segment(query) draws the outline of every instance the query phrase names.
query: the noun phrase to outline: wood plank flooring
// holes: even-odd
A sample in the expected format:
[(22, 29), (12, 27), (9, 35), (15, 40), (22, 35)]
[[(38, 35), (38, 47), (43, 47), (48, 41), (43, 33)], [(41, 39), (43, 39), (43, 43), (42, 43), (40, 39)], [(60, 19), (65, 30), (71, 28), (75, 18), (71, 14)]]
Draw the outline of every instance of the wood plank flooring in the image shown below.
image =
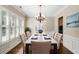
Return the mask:
[(8, 54), (23, 54), (23, 50), (21, 42), (18, 46), (17, 44), (17, 46), (7, 53)]
[[(21, 43), (18, 45), (13, 49), (6, 54), (23, 54), (22, 44)], [(60, 50), (59, 50), (58, 54), (72, 54), (72, 52), (67, 49), (68, 48), (63, 47), (62, 43), (60, 46)]]

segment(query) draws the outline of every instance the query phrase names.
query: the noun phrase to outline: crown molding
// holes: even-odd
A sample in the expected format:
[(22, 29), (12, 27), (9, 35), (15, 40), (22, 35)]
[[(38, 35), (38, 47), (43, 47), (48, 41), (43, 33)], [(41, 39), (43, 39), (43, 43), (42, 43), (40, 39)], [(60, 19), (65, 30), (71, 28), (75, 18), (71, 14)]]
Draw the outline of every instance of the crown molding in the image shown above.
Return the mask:
[(68, 5), (65, 6), (57, 12), (54, 16), (55, 17), (56, 16), (64, 10), (70, 6)]
[[(25, 14), (22, 10), (22, 9), (15, 5), (10, 5), (13, 7), (18, 10), (22, 15), (23, 13), (23, 15), (28, 17), (29, 16)], [(57, 13), (50, 17), (55, 17), (56, 16), (65, 9), (69, 7), (69, 5), (67, 5), (65, 6), (58, 11)]]
[(23, 16), (27, 16), (26, 15), (22, 10), (22, 9), (15, 5), (11, 5), (11, 6), (21, 13)]

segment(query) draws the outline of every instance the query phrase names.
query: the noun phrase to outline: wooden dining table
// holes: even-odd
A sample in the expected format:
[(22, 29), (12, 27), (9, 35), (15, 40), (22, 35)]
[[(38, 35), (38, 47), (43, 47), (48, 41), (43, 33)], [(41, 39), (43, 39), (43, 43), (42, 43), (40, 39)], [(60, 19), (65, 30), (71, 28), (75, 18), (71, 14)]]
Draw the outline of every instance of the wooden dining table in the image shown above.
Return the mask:
[(47, 34), (46, 33), (40, 34), (36, 33), (34, 34), (25, 42), (26, 44), (26, 49), (25, 50), (27, 55), (29, 52), (29, 46), (31, 45), (31, 41), (42, 42), (51, 41), (51, 46), (55, 47), (54, 48), (54, 52), (56, 55), (57, 51), (57, 41), (56, 41)]

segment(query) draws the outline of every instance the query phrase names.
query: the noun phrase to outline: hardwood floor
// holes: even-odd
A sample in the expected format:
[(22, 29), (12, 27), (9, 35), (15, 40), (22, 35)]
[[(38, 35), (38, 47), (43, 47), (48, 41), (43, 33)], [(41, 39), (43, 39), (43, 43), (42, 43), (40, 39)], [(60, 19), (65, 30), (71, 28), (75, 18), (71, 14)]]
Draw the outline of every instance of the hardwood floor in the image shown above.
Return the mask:
[(17, 46), (7, 53), (8, 54), (23, 54), (23, 50), (21, 42), (18, 46), (17, 44)]
[(61, 44), (60, 47), (59, 54), (74, 54), (66, 48)]
[[(10, 51), (6, 54), (23, 54), (22, 44), (21, 43), (18, 45)], [(72, 54), (72, 52), (67, 49), (68, 48), (63, 47), (62, 43), (60, 46), (60, 50), (59, 50), (58, 54)]]

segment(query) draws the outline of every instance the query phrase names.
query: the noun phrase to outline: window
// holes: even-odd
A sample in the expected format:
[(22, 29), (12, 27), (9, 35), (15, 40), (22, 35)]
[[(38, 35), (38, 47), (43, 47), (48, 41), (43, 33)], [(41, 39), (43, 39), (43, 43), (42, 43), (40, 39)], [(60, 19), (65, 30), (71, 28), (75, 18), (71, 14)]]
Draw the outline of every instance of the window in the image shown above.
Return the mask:
[(19, 26), (20, 32), (21, 35), (22, 31), (22, 20), (23, 19), (19, 18), (20, 24), (19, 22), (20, 28)]
[(15, 36), (15, 18), (16, 20), (15, 16), (10, 14), (9, 18), (10, 22), (10, 32), (11, 38), (14, 38)]
[(22, 17), (17, 15), (10, 11), (4, 8), (1, 8), (0, 11), (0, 44), (2, 41), (2, 43), (17, 37), (18, 37), (20, 33), (21, 35), (24, 31), (24, 21)]
[(20, 34), (24, 33), (24, 20), (21, 16), (20, 21)]
[(24, 19), (22, 17), (22, 33), (24, 33)]
[(2, 36), (6, 36), (6, 12), (2, 11)]
[(19, 20), (17, 16), (16, 21), (16, 37), (20, 36), (19, 35)]
[(9, 37), (8, 33), (9, 27), (8, 29), (9, 24), (8, 15), (6, 11), (1, 11), (2, 22), (1, 27), (2, 33), (1, 37), (2, 35), (2, 41), (10, 40), (9, 39), (9, 38), (8, 35)]

